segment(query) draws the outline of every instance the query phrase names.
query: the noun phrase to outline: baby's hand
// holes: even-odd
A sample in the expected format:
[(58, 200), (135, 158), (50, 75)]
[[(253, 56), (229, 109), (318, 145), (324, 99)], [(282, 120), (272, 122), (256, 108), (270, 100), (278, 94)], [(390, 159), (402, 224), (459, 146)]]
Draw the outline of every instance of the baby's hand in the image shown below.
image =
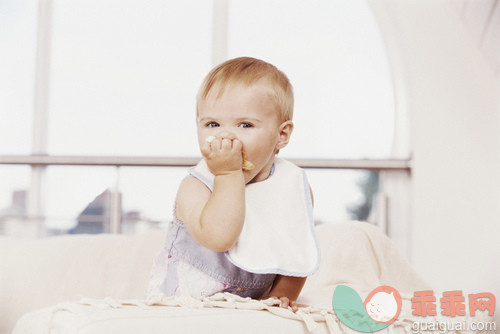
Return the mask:
[(243, 162), (241, 141), (228, 135), (226, 136), (215, 137), (211, 136), (207, 138), (204, 144), (201, 148), (201, 152), (203, 155), (211, 172), (215, 175), (222, 175), (236, 171), (241, 171)]

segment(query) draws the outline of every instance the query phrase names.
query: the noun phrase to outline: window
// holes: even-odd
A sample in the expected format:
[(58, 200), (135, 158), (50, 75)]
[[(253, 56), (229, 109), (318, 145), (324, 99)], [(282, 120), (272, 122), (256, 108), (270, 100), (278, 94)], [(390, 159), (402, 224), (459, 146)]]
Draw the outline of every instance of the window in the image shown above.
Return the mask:
[(30, 154), (32, 139), (31, 131), (33, 111), (33, 99), (34, 73), (36, 46), (36, 13), (37, 7), (35, 1), (1, 1), (0, 7), (0, 64), (0, 154)]
[[(295, 0), (264, 1), (206, 0), (174, 1), (155, 0), (141, 1), (53, 0), (50, 9), (50, 20), (45, 27), (51, 38), (39, 41), (47, 47), (47, 143), (41, 150), (52, 156), (199, 157), (195, 127), (195, 97), (200, 83), (214, 62), (243, 55), (261, 58), (275, 64), (289, 76), (295, 91), (295, 129), (290, 145), (279, 154), (284, 158), (339, 159), (390, 159), (394, 129), (394, 111), (392, 89), (383, 43), (368, 5), (364, 0), (307, 2)], [(3, 179), (11, 182), (0, 190), (0, 225), (16, 191), (32, 192), (24, 200), (39, 198), (41, 213), (24, 211), (24, 215), (42, 215), (47, 234), (76, 233), (89, 223), (101, 233), (113, 230), (113, 214), (119, 212), (123, 233), (136, 233), (151, 227), (163, 227), (171, 218), (176, 189), (185, 172), (185, 168), (90, 166), (49, 166), (39, 173), (39, 184), (30, 180), (28, 166), (0, 165)], [(0, 155), (31, 155), (33, 146), (33, 113), (38, 2), (7, 0), (0, 4), (1, 45), (0, 68), (5, 75), (0, 75), (2, 121), (0, 125), (0, 140), (11, 145), (0, 145)], [(317, 222), (334, 222), (351, 218), (353, 212), (372, 200), (373, 190), (366, 185), (369, 180), (378, 180), (377, 173), (360, 170), (344, 170), (308, 169), (309, 178), (315, 194)]]
[(37, 236), (39, 233), (39, 226), (26, 218), (29, 207), (27, 207), (28, 199), (28, 191), (30, 184), (30, 168), (27, 166), (6, 166), (0, 165), (0, 235), (27, 236)]
[(165, 1), (161, 0), (145, 1), (130, 0), (122, 1), (60, 1), (54, 1), (50, 83), (49, 133), (48, 153), (58, 155), (157, 155), (192, 156), (197, 154), (197, 142), (192, 135), (194, 128), (194, 96), (200, 81), (210, 66), (211, 1)]
[(269, 61), (282, 69), (289, 77), (294, 86), (295, 100), (295, 119), (296, 127), (290, 146), (282, 152), (288, 156), (304, 158), (341, 158), (346, 159), (389, 158), (391, 150), (394, 119), (393, 96), (386, 55), (378, 28), (367, 3), (361, 0), (347, 1), (322, 1), (306, 2), (298, 0), (265, 1), (259, 0), (249, 2), (236, 0), (229, 3), (228, 58), (244, 55), (249, 55)]

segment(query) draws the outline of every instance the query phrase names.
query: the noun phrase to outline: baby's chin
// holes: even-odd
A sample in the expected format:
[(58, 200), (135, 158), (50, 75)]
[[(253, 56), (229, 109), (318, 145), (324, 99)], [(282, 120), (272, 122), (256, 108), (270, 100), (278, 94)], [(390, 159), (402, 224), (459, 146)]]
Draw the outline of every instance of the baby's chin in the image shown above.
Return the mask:
[(249, 184), (258, 182), (261, 180), (258, 180), (257, 176), (254, 171), (250, 170), (243, 170), (244, 175), (245, 179), (245, 184)]
[(243, 170), (245, 179), (245, 183), (248, 184), (254, 183), (266, 180), (269, 176), (270, 172), (266, 173), (263, 169), (259, 170), (258, 168), (255, 168), (251, 170)]

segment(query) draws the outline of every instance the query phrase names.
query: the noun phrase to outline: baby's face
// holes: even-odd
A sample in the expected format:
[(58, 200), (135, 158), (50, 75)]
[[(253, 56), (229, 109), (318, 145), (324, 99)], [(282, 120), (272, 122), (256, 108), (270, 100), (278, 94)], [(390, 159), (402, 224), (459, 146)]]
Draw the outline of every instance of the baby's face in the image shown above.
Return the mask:
[(280, 123), (278, 119), (278, 109), (271, 92), (271, 88), (265, 83), (259, 82), (248, 87), (240, 85), (227, 89), (220, 98), (210, 97), (200, 101), (197, 123), (198, 137), (200, 149), (209, 136), (219, 137), (223, 136), (237, 138), (242, 144), (247, 160), (252, 162), (255, 168), (248, 170), (244, 170), (245, 179), (247, 183), (261, 181), (268, 177), (280, 139)]

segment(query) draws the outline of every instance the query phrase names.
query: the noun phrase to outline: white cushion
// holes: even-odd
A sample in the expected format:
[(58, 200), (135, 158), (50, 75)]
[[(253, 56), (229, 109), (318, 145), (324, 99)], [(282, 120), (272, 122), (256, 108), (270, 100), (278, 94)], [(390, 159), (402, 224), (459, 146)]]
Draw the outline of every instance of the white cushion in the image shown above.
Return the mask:
[[(27, 312), (70, 300), (78, 300), (82, 297), (96, 298), (143, 299), (153, 260), (162, 246), (165, 238), (165, 232), (154, 232), (135, 237), (104, 235), (84, 235), (55, 237), (39, 240), (23, 240), (0, 237), (0, 333), (10, 333), (17, 319)], [(429, 288), (400, 254), (392, 242), (374, 226), (359, 222), (348, 222), (343, 224), (321, 225), (316, 228), (321, 251), (321, 262), (319, 270), (307, 280), (298, 302), (322, 308), (332, 309), (332, 297), (336, 286), (340, 284), (350, 285), (364, 298), (374, 288), (380, 285), (389, 285), (397, 289), (402, 295)], [(169, 319), (151, 321), (162, 328), (175, 328), (174, 323), (189, 329), (193, 326), (208, 326), (213, 322), (226, 321), (230, 324), (239, 323), (238, 332), (269, 321), (279, 323), (286, 328), (294, 326), (304, 329), (304, 323), (285, 319), (288, 324), (281, 324), (283, 320), (267, 312), (258, 311), (249, 318), (246, 310), (185, 310), (183, 311), (166, 309), (150, 311), (154, 319), (158, 311)], [(99, 317), (102, 326), (121, 328), (110, 332), (118, 332), (129, 323), (131, 329), (135, 326), (152, 326), (140, 333), (153, 332), (153, 325), (145, 325), (148, 313), (143, 310), (113, 309), (82, 314), (83, 318), (63, 312), (55, 313), (54, 322), (59, 319), (70, 326), (72, 322), (89, 321), (98, 326), (91, 316)], [(31, 313), (20, 322), (20, 328), (30, 323), (37, 328), (37, 317)], [(205, 324), (199, 319), (207, 319)], [(37, 333), (32, 330), (25, 333)]]
[(83, 296), (95, 298), (113, 297), (138, 299), (143, 298), (154, 256), (162, 246), (165, 236), (165, 232), (155, 232), (135, 237), (119, 235), (68, 235), (35, 240), (29, 240), (0, 237), (0, 333), (9, 333), (18, 318), (27, 312), (68, 300), (76, 300)]

